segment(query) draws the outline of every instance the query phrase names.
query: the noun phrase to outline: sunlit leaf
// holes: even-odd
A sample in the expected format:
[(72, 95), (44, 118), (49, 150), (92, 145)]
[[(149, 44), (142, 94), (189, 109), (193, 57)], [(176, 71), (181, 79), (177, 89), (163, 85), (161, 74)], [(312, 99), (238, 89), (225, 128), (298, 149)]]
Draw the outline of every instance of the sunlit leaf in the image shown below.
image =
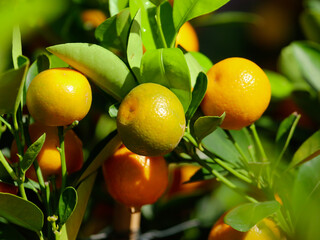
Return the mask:
[(187, 52), (183, 55), (185, 55), (186, 61), (190, 72), (191, 86), (193, 88), (194, 88), (197, 80), (197, 78), (200, 72), (206, 73), (202, 67), (198, 62), (193, 56), (190, 52)]
[(144, 54), (142, 58), (141, 69), (141, 78), (140, 83), (144, 83), (151, 82), (160, 84), (168, 88), (177, 95), (183, 106), (186, 113), (188, 108), (191, 101), (191, 91), (190, 76), (188, 67), (185, 59), (183, 54), (181, 50), (177, 48), (168, 48), (164, 49), (149, 50)]
[(6, 193), (0, 193), (0, 216), (5, 218), (10, 222), (33, 231), (37, 232), (41, 230), (43, 226), (44, 221), (44, 217), (42, 211), (33, 203), (29, 201), (25, 200), (18, 196)]
[(208, 116), (200, 117), (195, 121), (194, 126), (194, 132), (196, 137), (199, 142), (201, 142), (203, 138), (204, 138), (213, 132), (220, 126), (223, 121), (225, 117), (225, 113), (224, 113), (220, 116)]
[(113, 16), (117, 14), (122, 10), (127, 7), (129, 0), (110, 0), (108, 1), (109, 3), (109, 11), (111, 16)]
[(269, 80), (271, 85), (271, 89), (272, 99), (275, 100), (280, 100), (289, 97), (293, 89), (293, 84), (284, 76), (280, 74), (270, 70), (264, 70), (264, 71), (268, 77)]
[(245, 232), (249, 230), (260, 221), (265, 218), (271, 215), (280, 209), (280, 204), (276, 201), (266, 201), (268, 202), (250, 203), (244, 204), (237, 207), (228, 212), (224, 218), (225, 222), (233, 228), (241, 232)]
[(205, 73), (207, 73), (209, 70), (213, 65), (213, 64), (209, 58), (205, 55), (199, 52), (189, 52), (197, 61), (200, 65)]
[(48, 50), (79, 71), (86, 75), (98, 86), (117, 100), (121, 100), (136, 84), (136, 81), (128, 68), (124, 62), (112, 52), (98, 45), (85, 43), (69, 43), (57, 45), (47, 48)]

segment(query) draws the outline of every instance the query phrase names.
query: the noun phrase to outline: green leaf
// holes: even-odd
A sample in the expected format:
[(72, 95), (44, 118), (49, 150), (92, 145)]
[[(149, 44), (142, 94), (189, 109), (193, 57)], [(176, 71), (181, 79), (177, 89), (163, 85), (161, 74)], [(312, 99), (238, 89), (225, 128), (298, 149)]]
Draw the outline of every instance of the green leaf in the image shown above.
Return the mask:
[(22, 171), (26, 172), (29, 169), (33, 162), (34, 161), (41, 150), (42, 147), (45, 141), (46, 135), (45, 133), (44, 133), (28, 148), (24, 154), (23, 159), (20, 163), (20, 167)]
[[(52, 68), (60, 68), (69, 67), (69, 64), (68, 64), (55, 55), (51, 54), (49, 56), (48, 54), (49, 60), (49, 66), (50, 70)], [(45, 70), (44, 68), (43, 70)]]
[(300, 116), (295, 113), (294, 113), (282, 121), (278, 129), (276, 137), (276, 149), (278, 153), (283, 152), (286, 150), (287, 146), (290, 141), (292, 137), (292, 134), (296, 126), (298, 119), (299, 121)]
[(12, 69), (0, 74), (0, 115), (7, 113), (15, 113), (19, 105), (21, 100), (21, 96), (25, 79), (25, 75), (27, 71), (29, 65), (29, 61), (27, 58), (20, 56), (19, 59), (25, 62), (17, 69)]
[(191, 101), (191, 91), (190, 76), (188, 67), (185, 59), (183, 54), (181, 50), (177, 48), (167, 48), (165, 49), (161, 49), (149, 50), (144, 54), (142, 58), (141, 69), (141, 78), (140, 83), (144, 83), (151, 82), (160, 84), (168, 88), (177, 95), (183, 106), (186, 113), (188, 108)]
[(165, 1), (160, 6), (160, 17), (163, 34), (166, 42), (167, 46), (172, 46), (171, 44), (173, 43), (176, 35), (175, 27), (174, 27), (172, 11), (172, 7), (169, 2)]
[(241, 156), (236, 149), (233, 144), (233, 143), (223, 129), (217, 127), (216, 131), (213, 132), (203, 139), (202, 143), (206, 149), (207, 149), (218, 157), (230, 163), (241, 163), (240, 158), (242, 157)]
[(42, 211), (33, 203), (15, 195), (4, 193), (0, 193), (0, 215), (6, 219), (10, 222), (15, 224), (33, 231), (38, 232), (42, 229), (44, 221), (44, 217)]
[(119, 110), (120, 103), (116, 103), (116, 104), (111, 105), (109, 108), (108, 112), (111, 118), (116, 118), (118, 113), (118, 108)]
[(320, 130), (319, 130), (316, 132), (305, 141), (302, 144), (296, 152), (295, 152), (291, 162), (289, 166), (289, 168), (292, 168), (303, 162), (309, 161), (319, 155), (320, 155)]
[(87, 76), (98, 86), (117, 100), (121, 100), (132, 88), (136, 86), (136, 81), (126, 65), (123, 61), (110, 51), (98, 45), (85, 43), (69, 43), (67, 44), (63, 44), (57, 45), (47, 48), (49, 52), (54, 54), (73, 67)]
[(195, 121), (194, 126), (194, 132), (198, 142), (201, 142), (203, 138), (204, 138), (213, 132), (220, 126), (223, 121), (225, 117), (225, 113), (224, 113), (220, 116), (208, 116), (200, 117)]
[(197, 78), (200, 72), (205, 72), (201, 65), (198, 62), (193, 56), (190, 52), (186, 52), (184, 55), (190, 72), (191, 86), (193, 89), (196, 83), (197, 79)]
[(143, 50), (142, 45), (143, 47), (141, 36), (141, 26), (140, 28), (141, 22), (141, 13), (140, 8), (136, 15), (132, 21), (130, 31), (128, 42), (127, 51), (127, 59), (129, 64), (132, 71), (135, 75), (136, 79), (140, 80), (140, 69), (141, 61), (143, 54)]
[(95, 172), (86, 177), (80, 184), (77, 188), (78, 197), (78, 201), (72, 215), (71, 215), (66, 223), (62, 226), (61, 233), (61, 239), (76, 240), (78, 235), (79, 230), (85, 214), (92, 189), (94, 185), (97, 174), (97, 172)]
[(194, 89), (192, 93), (192, 100), (186, 114), (186, 118), (187, 120), (191, 119), (201, 103), (204, 96), (206, 92), (207, 86), (207, 79), (206, 75), (202, 72), (201, 71), (198, 75)]
[[(196, 171), (194, 175), (192, 175), (190, 179), (183, 183), (189, 183), (199, 181), (214, 179), (216, 178), (214, 175), (205, 168), (201, 167), (198, 171)], [(214, 163), (212, 164), (208, 164), (211, 168), (219, 172), (223, 175), (225, 175), (227, 172), (219, 165)]]
[(200, 65), (205, 73), (207, 73), (209, 70), (213, 65), (212, 61), (205, 55), (199, 52), (189, 52), (197, 61)]
[(280, 204), (276, 201), (266, 201), (268, 202), (250, 203), (244, 204), (235, 208), (228, 212), (224, 218), (226, 224), (230, 225), (233, 228), (241, 232), (245, 232), (251, 229), (255, 225), (263, 219), (271, 215), (280, 209)]
[(113, 16), (117, 14), (122, 10), (128, 6), (128, 4), (129, 0), (109, 0), (109, 11), (111, 16)]
[(17, 69), (19, 68), (18, 61), (19, 56), (22, 56), (22, 50), (21, 35), (20, 30), (18, 26), (15, 26), (13, 29), (12, 49), (12, 56), (14, 68)]
[(65, 224), (74, 211), (76, 207), (78, 201), (78, 197), (77, 192), (73, 187), (69, 187), (65, 188), (60, 197), (58, 207), (59, 205), (59, 225), (61, 226)]
[(43, 53), (44, 54), (40, 54), (37, 58), (31, 65), (28, 71), (26, 78), (26, 88), (27, 90), (29, 86), (34, 77), (40, 73), (41, 72), (50, 68), (50, 62), (49, 57), (48, 55)]
[(158, 6), (163, 2), (166, 0), (150, 0), (150, 3), (151, 1), (154, 5)]
[(0, 239), (3, 240), (9, 239), (20, 240), (26, 240), (26, 238), (17, 231), (17, 229), (12, 226), (12, 225), (0, 222)]
[(302, 28), (303, 31), (305, 35), (309, 40), (320, 43), (320, 31), (319, 33), (320, 25), (320, 12), (319, 10), (311, 9), (306, 9), (301, 13), (300, 20)]
[(271, 87), (272, 99), (275, 100), (281, 100), (286, 98), (290, 96), (294, 87), (293, 88), (293, 84), (284, 76), (280, 74), (270, 70), (264, 70), (264, 71), (268, 77), (269, 81), (270, 81)]
[(161, 40), (158, 29), (155, 16), (156, 14), (156, 7), (152, 2), (145, 0), (129, 0), (129, 2), (131, 17), (135, 16), (138, 10), (141, 9), (141, 28), (142, 38), (144, 46), (147, 50), (152, 49), (154, 49), (162, 46)]
[(95, 36), (98, 41), (100, 41), (100, 45), (101, 45), (106, 48), (108, 48), (112, 47), (120, 49), (125, 52), (126, 50), (126, 45), (129, 32), (130, 22), (130, 12), (128, 8), (126, 8), (122, 10), (118, 14), (113, 16), (114, 17), (109, 18), (97, 27), (95, 31)]
[(230, 0), (214, 0), (216, 1), (208, 0), (176, 0), (174, 1), (173, 12), (173, 19), (175, 28), (177, 32), (180, 28), (185, 22), (202, 15), (212, 12), (216, 10), (228, 2)]

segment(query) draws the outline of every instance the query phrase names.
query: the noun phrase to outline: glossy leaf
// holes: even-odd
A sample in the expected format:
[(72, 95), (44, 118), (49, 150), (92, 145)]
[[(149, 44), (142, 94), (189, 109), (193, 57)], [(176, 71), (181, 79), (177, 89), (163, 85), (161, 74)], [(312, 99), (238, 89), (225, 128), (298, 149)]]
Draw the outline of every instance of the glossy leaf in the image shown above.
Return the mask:
[(129, 37), (128, 41), (127, 52), (127, 59), (131, 69), (135, 75), (136, 79), (140, 80), (140, 71), (141, 59), (143, 55), (143, 46), (141, 36), (141, 25), (140, 27), (141, 21), (141, 11), (139, 10), (136, 15), (134, 19), (132, 20)]
[(176, 35), (176, 33), (173, 21), (172, 8), (171, 4), (169, 2), (165, 1), (160, 6), (160, 13), (161, 25), (163, 33), (167, 46), (168, 47), (172, 46), (171, 44), (173, 43)]
[(192, 100), (186, 114), (186, 118), (187, 120), (191, 119), (198, 108), (199, 107), (206, 92), (207, 86), (207, 79), (206, 75), (202, 72), (200, 72), (197, 78), (196, 83), (194, 87), (194, 89), (192, 93)]
[(174, 1), (173, 12), (173, 17), (174, 25), (177, 32), (180, 28), (185, 22), (202, 15), (212, 12), (216, 10), (228, 2), (230, 0), (180, 0), (176, 0)]
[(47, 48), (51, 52), (73, 67), (87, 76), (98, 86), (117, 100), (121, 100), (136, 84), (136, 81), (128, 68), (123, 61), (110, 51), (100, 46), (94, 44), (80, 43), (69, 43), (65, 44), (57, 45)]
[(233, 228), (241, 232), (245, 232), (249, 230), (260, 221), (265, 218), (271, 215), (279, 210), (281, 205), (276, 201), (266, 201), (268, 202), (250, 203), (244, 204), (237, 207), (233, 209), (225, 215), (224, 221)]
[(181, 50), (177, 48), (168, 48), (164, 49), (149, 50), (144, 54), (142, 58), (141, 69), (141, 78), (140, 83), (144, 83), (151, 82), (160, 84), (168, 88), (177, 95), (183, 106), (186, 113), (188, 108), (191, 101), (191, 91), (190, 76), (188, 67), (185, 59), (183, 54)]
[(190, 72), (191, 86), (193, 88), (194, 88), (197, 80), (197, 78), (200, 72), (206, 73), (202, 67), (198, 62), (193, 56), (190, 52), (187, 52), (183, 55), (185, 55), (186, 61)]
[(29, 61), (26, 57), (19, 56), (20, 61), (25, 62), (17, 69), (12, 69), (0, 74), (0, 115), (7, 113), (12, 113), (16, 112), (20, 102), (26, 73), (29, 65)]
[(231, 141), (228, 136), (223, 129), (219, 128), (213, 132), (203, 139), (202, 143), (204, 146), (206, 148), (211, 152), (220, 158), (228, 162), (233, 163), (240, 163), (240, 159), (241, 157)]
[(155, 16), (156, 14), (156, 6), (151, 2), (147, 0), (129, 0), (129, 2), (131, 17), (133, 18), (136, 14), (139, 9), (141, 9), (141, 28), (142, 38), (144, 46), (147, 50), (150, 49), (154, 49), (162, 46), (161, 39), (158, 30)]
[(197, 61), (200, 65), (205, 73), (207, 73), (209, 70), (213, 65), (213, 64), (209, 58), (205, 55), (199, 52), (189, 52)]
[(225, 113), (224, 113), (220, 116), (208, 116), (200, 117), (195, 121), (194, 126), (194, 132), (196, 137), (199, 142), (201, 142), (203, 138), (204, 138), (213, 132), (220, 126), (223, 121), (225, 117)]
[(76, 205), (76, 207), (66, 223), (62, 226), (61, 233), (61, 239), (76, 240), (85, 213), (87, 208), (89, 198), (96, 179), (97, 173), (95, 172), (86, 177), (77, 188), (78, 197), (78, 201)]
[(109, 2), (109, 11), (111, 16), (113, 16), (117, 14), (122, 10), (128, 6), (128, 4), (129, 0), (111, 0), (107, 1)]
[(129, 32), (130, 22), (130, 12), (128, 8), (121, 10), (118, 14), (113, 16), (105, 21), (96, 28), (95, 32), (95, 36), (98, 41), (100, 41), (100, 45), (101, 45), (106, 48), (108, 48), (112, 47), (120, 49), (123, 51), (127, 50), (126, 49), (126, 45)]
[(22, 171), (26, 172), (29, 169), (33, 162), (34, 161), (41, 150), (42, 147), (45, 141), (46, 135), (44, 132), (33, 144), (28, 147), (28, 148), (24, 154), (23, 159), (20, 163), (20, 167)]
[(280, 100), (289, 97), (293, 89), (294, 88), (292, 83), (284, 76), (280, 74), (273, 71), (268, 70), (264, 70), (264, 71), (268, 77), (269, 81), (270, 81), (271, 87), (272, 99), (275, 100)]
[(314, 158), (319, 155), (320, 155), (320, 130), (319, 130), (316, 132), (305, 141), (302, 144), (296, 152), (295, 152), (291, 162), (289, 166), (291, 168), (297, 166), (297, 165), (310, 160)]
[(78, 201), (78, 197), (77, 192), (73, 187), (68, 187), (66, 188), (65, 188), (60, 197), (58, 207), (59, 205), (59, 222), (60, 226), (64, 225), (67, 221), (74, 211), (76, 207)]
[(33, 203), (15, 195), (4, 193), (0, 193), (0, 216), (5, 218), (10, 222), (20, 226), (36, 232), (40, 231), (42, 229), (44, 221), (44, 217), (42, 211)]

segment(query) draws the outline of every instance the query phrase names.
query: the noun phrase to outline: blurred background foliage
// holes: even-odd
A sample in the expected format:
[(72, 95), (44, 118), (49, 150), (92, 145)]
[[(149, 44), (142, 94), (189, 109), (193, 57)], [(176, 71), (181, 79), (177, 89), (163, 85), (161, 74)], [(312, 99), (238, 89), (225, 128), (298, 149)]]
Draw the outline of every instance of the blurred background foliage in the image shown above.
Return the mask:
[[(297, 110), (302, 116), (287, 154), (289, 159), (303, 141), (319, 128), (320, 122), (319, 86), (320, 56), (320, 0), (232, 0), (214, 13), (190, 21), (197, 31), (200, 44), (200, 52), (204, 54), (214, 63), (226, 58), (235, 56), (248, 58), (266, 70), (272, 85), (272, 100), (267, 111), (257, 124), (267, 152), (272, 152), (277, 128), (283, 119)], [(33, 62), (48, 46), (69, 42), (81, 42), (98, 43), (94, 36), (94, 30), (101, 22), (110, 17), (110, 9), (114, 9), (114, 1), (102, 0), (11, 0), (0, 0), (0, 19), (2, 23), (0, 29), (0, 73), (12, 68), (11, 49), (12, 28), (16, 25), (20, 26), (22, 37), (22, 53)], [(197, 171), (192, 165), (170, 164), (171, 176), (171, 187), (167, 192), (155, 205), (142, 207), (141, 239), (206, 239), (211, 226), (222, 213), (244, 201), (238, 195), (214, 180), (208, 180), (203, 183), (193, 183), (183, 184)], [(89, 153), (96, 144), (116, 128), (114, 119), (108, 116), (108, 108), (114, 101), (96, 87), (92, 85), (94, 93), (92, 108), (87, 116), (75, 129), (83, 142), (85, 153)], [(107, 234), (112, 223), (115, 204), (106, 191), (101, 171), (98, 176), (80, 233), (79, 239), (86, 239), (102, 231), (102, 235), (96, 235), (97, 239), (103, 239)], [(3, 150), (9, 147), (8, 140), (2, 137), (0, 145)], [(310, 61), (314, 67), (310, 68)]]

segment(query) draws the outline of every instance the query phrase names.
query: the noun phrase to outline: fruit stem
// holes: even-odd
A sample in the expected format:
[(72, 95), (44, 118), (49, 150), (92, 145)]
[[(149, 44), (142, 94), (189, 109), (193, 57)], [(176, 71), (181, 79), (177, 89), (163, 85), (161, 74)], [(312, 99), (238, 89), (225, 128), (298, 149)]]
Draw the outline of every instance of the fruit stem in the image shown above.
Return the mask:
[(62, 127), (58, 127), (58, 132), (60, 145), (59, 149), (61, 158), (61, 166), (62, 178), (61, 191), (62, 193), (66, 185), (67, 175), (67, 171), (65, 155), (65, 143), (64, 141), (65, 133), (63, 125)]
[(167, 48), (167, 45), (166, 40), (164, 36), (163, 30), (162, 29), (161, 18), (160, 14), (161, 16), (161, 9), (160, 4), (158, 7), (157, 5), (156, 19), (156, 23), (157, 21), (158, 28), (160, 35), (162, 44), (164, 48)]

